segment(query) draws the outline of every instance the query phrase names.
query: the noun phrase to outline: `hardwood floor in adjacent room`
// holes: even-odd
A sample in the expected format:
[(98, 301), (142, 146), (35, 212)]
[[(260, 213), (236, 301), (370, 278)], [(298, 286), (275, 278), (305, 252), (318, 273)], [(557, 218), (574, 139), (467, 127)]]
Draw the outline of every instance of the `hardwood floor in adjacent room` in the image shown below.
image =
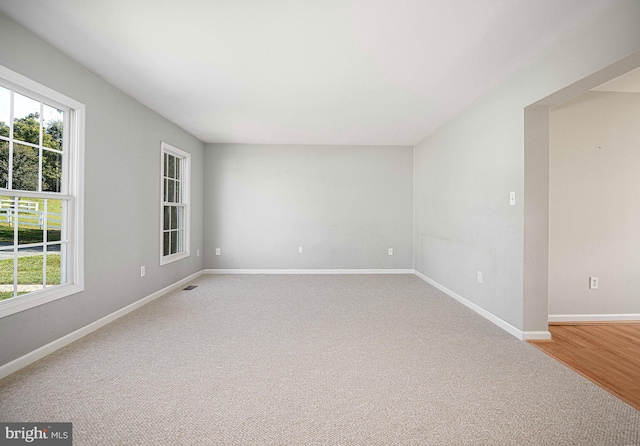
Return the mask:
[(597, 384), (640, 411), (640, 323), (599, 323), (595, 324), (553, 325), (548, 326), (552, 336), (552, 341), (536, 341), (531, 343), (546, 353)]

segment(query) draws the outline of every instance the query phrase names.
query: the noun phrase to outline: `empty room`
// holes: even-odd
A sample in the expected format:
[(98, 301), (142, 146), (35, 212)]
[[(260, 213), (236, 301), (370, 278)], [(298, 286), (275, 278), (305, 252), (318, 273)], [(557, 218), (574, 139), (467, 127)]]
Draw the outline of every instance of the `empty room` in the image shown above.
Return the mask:
[(0, 0), (0, 444), (156, 445), (640, 445), (640, 385), (638, 381), (640, 302), (637, 190), (640, 69), (640, 3), (635, 0), (415, 0), (251, 2), (247, 1)]

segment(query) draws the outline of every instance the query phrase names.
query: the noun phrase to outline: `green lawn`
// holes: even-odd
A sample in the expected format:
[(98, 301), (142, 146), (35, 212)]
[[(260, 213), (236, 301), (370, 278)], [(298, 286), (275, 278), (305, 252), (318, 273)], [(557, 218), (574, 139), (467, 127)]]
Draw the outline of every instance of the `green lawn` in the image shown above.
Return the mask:
[[(18, 258), (18, 285), (29, 285), (42, 284), (42, 275), (43, 259), (42, 255), (32, 255)], [(44, 231), (38, 227), (38, 214), (26, 212), (18, 216), (18, 245), (39, 243), (43, 243)], [(0, 212), (0, 245), (6, 246), (14, 244), (14, 228), (7, 220), (7, 209)], [(47, 284), (60, 284), (60, 254), (47, 254)], [(9, 285), (13, 283), (14, 262), (12, 258), (5, 260), (0, 260), (0, 284)], [(47, 212), (51, 214), (61, 214), (63, 200), (47, 199)], [(61, 241), (61, 231), (57, 229), (48, 229), (47, 234), (47, 242)], [(44, 211), (44, 200), (35, 198), (25, 199), (20, 198), (20, 202), (37, 202), (39, 211)], [(14, 296), (12, 291), (0, 291), (0, 301)], [(49, 215), (48, 220), (51, 227), (56, 219), (55, 224), (59, 225), (60, 216)], [(5, 202), (13, 200), (8, 196), (0, 196), (3, 206), (10, 206)], [(19, 294), (24, 294), (28, 291), (19, 291)]]
[[(18, 239), (20, 244), (41, 243), (43, 242), (43, 230), (36, 228), (25, 228), (21, 229), (19, 226), (18, 233)], [(0, 243), (4, 243), (13, 244), (14, 240), (14, 228), (6, 223), (2, 222), (0, 225)], [(47, 239), (49, 242), (54, 241), (59, 241), (61, 236), (60, 230), (48, 230)]]
[[(36, 223), (35, 215), (31, 214), (25, 214), (25, 219), (19, 218), (18, 225), (18, 230), (19, 244), (40, 243), (43, 241), (43, 230), (37, 227), (22, 224), (25, 223), (32, 224)], [(9, 244), (13, 244), (14, 238), (14, 228), (6, 220), (6, 213), (0, 213), (0, 243)], [(47, 202), (47, 211), (52, 214), (61, 214), (62, 210), (62, 201), (49, 199)], [(51, 229), (47, 231), (47, 241), (60, 241), (60, 229)], [(20, 199), (23, 201), (36, 202), (40, 211), (44, 210), (44, 199), (29, 198), (31, 199)], [(10, 200), (12, 197), (4, 196), (0, 196), (0, 200)], [(55, 219), (59, 220), (61, 218), (57, 215)]]
[[(42, 284), (42, 265), (43, 259), (42, 255), (35, 255), (18, 258), (18, 284)], [(60, 283), (60, 254), (47, 254), (47, 284), (54, 285)], [(0, 284), (13, 284), (13, 278), (14, 266), (13, 259), (0, 260)], [(6, 299), (13, 296), (13, 292), (0, 292), (0, 300)]]

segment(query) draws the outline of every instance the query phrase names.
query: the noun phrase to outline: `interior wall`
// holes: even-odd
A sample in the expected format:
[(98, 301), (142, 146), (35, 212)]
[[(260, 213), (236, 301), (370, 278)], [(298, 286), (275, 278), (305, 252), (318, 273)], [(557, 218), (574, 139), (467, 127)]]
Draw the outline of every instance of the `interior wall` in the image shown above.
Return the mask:
[[(589, 315), (640, 315), (640, 277), (637, 272), (640, 268), (640, 154), (638, 145), (640, 141), (640, 93), (623, 93), (592, 91), (551, 109), (550, 118), (550, 190), (549, 311), (550, 317)], [(589, 290), (589, 276), (599, 277), (598, 290)]]
[[(192, 252), (202, 248), (204, 146), (200, 141), (112, 86), (4, 15), (0, 15), (0, 64), (29, 78), (85, 104), (86, 109), (85, 172), (85, 291), (0, 319), (0, 366), (76, 330), (186, 277), (202, 269), (202, 258), (194, 256), (160, 268), (160, 142), (165, 141), (191, 153), (193, 158), (192, 197)], [(140, 278), (141, 265), (146, 265), (146, 277)]]
[[(205, 268), (212, 269), (412, 269), (412, 227), (413, 147), (207, 144), (205, 154)], [(221, 248), (221, 256), (215, 256), (215, 248)], [(393, 248), (393, 256), (388, 255), (388, 248)], [(301, 245), (303, 249), (302, 255), (297, 251)]]
[[(528, 257), (533, 247), (525, 248), (524, 206), (531, 195), (524, 197), (525, 107), (554, 93), (640, 49), (640, 4), (632, 1), (613, 2), (610, 9), (584, 29), (570, 36), (544, 57), (475, 103), (416, 147), (415, 230), (416, 243), (415, 266), (417, 271), (524, 332), (546, 332), (548, 315), (546, 283), (542, 284), (543, 293), (525, 294), (525, 278), (546, 281), (546, 275), (536, 275), (536, 271), (546, 271), (547, 265), (540, 264), (539, 256)], [(535, 178), (539, 173), (544, 179), (548, 170), (548, 164), (527, 171), (534, 192), (549, 185), (536, 184)], [(509, 206), (509, 192), (516, 192), (516, 206)], [(539, 227), (549, 222), (545, 211), (540, 217)], [(477, 271), (483, 272), (484, 284), (477, 283)], [(531, 133), (530, 142), (538, 139)], [(536, 239), (528, 236), (527, 243)]]

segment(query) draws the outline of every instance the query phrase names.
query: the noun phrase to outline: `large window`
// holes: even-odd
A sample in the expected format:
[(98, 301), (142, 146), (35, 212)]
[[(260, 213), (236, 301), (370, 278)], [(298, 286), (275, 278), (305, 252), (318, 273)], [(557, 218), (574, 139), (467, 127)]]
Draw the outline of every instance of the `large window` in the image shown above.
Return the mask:
[(0, 66), (0, 317), (20, 311), (83, 290), (82, 257), (82, 168), (84, 105)]
[(189, 255), (189, 214), (190, 154), (183, 151), (166, 143), (162, 142), (161, 147), (162, 158), (161, 163), (161, 223), (161, 265), (190, 256)]

